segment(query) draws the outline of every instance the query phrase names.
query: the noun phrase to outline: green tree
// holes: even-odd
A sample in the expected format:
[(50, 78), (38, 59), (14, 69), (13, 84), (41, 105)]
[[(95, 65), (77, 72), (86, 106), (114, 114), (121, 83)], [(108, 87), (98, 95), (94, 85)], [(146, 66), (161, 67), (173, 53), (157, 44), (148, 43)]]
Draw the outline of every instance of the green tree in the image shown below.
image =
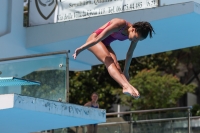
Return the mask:
[(173, 52), (173, 56), (176, 57), (179, 63), (180, 65), (181, 63), (182, 68), (186, 69), (185, 70), (185, 74), (181, 77), (181, 82), (185, 84), (186, 84), (190, 83), (194, 81), (195, 78), (199, 87), (200, 83), (200, 80), (197, 75), (200, 73), (200, 62), (199, 58), (200, 54), (200, 46), (194, 46), (196, 47), (191, 47), (183, 49), (177, 50)]
[(195, 104), (194, 106), (193, 104), (193, 107), (191, 111), (192, 112), (192, 116), (200, 116), (200, 105), (199, 104)]
[(121, 103), (131, 107), (132, 110), (140, 109), (141, 110), (147, 109), (166, 108), (177, 106), (177, 102), (179, 98), (188, 92), (194, 92), (194, 90), (195, 86), (190, 84), (191, 85), (185, 85), (180, 83), (178, 78), (175, 76), (159, 72), (153, 69), (148, 70), (144, 69), (131, 79), (130, 82), (133, 85), (139, 90), (141, 96), (142, 97), (136, 100), (129, 96), (123, 95), (121, 95), (121, 90), (115, 90), (114, 89), (113, 94), (120, 94)]
[[(170, 52), (166, 52), (155, 54), (145, 56), (134, 58), (132, 60), (129, 71), (130, 75), (130, 76), (134, 77), (137, 73), (144, 69), (156, 69), (157, 71), (161, 71), (167, 73), (167, 74), (171, 74), (175, 75), (178, 71), (177, 67), (179, 62), (178, 62), (177, 58), (174, 54), (173, 51), (168, 51)], [(124, 61), (120, 61), (120, 62), (122, 69), (124, 65)]]

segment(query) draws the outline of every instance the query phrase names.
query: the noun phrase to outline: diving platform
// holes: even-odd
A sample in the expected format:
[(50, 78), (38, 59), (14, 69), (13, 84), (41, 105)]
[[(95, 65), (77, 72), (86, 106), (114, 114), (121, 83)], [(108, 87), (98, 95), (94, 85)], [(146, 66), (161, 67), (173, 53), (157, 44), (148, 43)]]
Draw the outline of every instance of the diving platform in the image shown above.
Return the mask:
[(24, 96), (17, 94), (3, 94), (5, 95), (0, 95), (0, 131), (2, 133), (27, 133), (53, 129), (64, 128), (68, 127), (84, 125), (91, 124), (106, 122), (106, 111), (103, 109), (99, 109), (88, 107), (73, 104), (61, 102), (47, 100), (39, 98), (30, 97), (28, 96)]

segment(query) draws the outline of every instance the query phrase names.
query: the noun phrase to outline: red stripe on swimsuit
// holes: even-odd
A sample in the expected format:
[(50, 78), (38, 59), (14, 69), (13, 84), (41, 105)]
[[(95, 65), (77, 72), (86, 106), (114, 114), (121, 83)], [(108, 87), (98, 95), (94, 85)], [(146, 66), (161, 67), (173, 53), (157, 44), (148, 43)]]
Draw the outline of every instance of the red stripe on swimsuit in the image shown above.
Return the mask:
[(110, 25), (110, 22), (108, 22), (108, 24), (102, 29), (98, 29), (92, 33), (96, 33), (98, 35), (106, 28)]
[[(105, 45), (107, 46), (111, 44), (110, 43), (116, 40), (122, 41), (128, 39), (128, 36), (126, 36), (121, 33), (124, 28), (126, 28), (127, 25), (126, 23), (126, 26), (125, 26), (121, 29), (118, 31), (113, 33), (107, 37), (103, 40), (102, 41), (104, 44)], [(108, 24), (102, 29), (98, 29), (92, 33), (96, 33), (98, 35), (106, 28), (110, 25), (110, 22), (108, 22)]]

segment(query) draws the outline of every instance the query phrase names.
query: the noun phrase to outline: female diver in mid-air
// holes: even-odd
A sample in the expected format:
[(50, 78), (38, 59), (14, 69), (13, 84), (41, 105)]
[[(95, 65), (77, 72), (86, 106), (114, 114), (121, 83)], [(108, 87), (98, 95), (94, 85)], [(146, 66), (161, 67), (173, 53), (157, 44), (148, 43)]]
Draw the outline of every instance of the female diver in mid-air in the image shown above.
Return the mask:
[[(85, 44), (75, 50), (75, 52), (73, 56), (75, 60), (76, 58), (80, 52), (86, 49), (87, 49), (93, 53), (102, 63), (104, 63), (110, 75), (114, 80), (120, 84), (123, 89), (123, 93), (126, 94), (130, 95), (135, 98), (139, 98), (141, 96), (140, 95), (137, 89), (132, 86), (129, 82), (129, 74), (128, 72), (130, 65), (134, 49), (135, 49), (137, 42), (145, 39), (148, 35), (152, 38), (152, 32), (154, 32), (153, 28), (150, 23), (145, 21), (137, 22), (132, 24), (122, 19), (116, 18), (114, 18), (92, 33), (88, 38)], [(122, 72), (118, 62), (115, 54), (110, 45), (110, 43), (116, 40), (125, 41), (123, 40), (129, 39), (131, 42), (130, 46), (126, 55), (124, 71)]]

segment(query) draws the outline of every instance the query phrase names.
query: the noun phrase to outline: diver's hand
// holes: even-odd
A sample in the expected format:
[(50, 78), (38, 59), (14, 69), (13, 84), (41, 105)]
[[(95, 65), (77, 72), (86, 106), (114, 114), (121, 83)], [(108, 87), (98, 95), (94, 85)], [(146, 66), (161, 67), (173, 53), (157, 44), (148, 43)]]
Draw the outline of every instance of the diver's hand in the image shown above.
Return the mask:
[(74, 54), (73, 55), (74, 59), (76, 59), (76, 58), (81, 51), (83, 49), (79, 47), (79, 48), (76, 49)]

